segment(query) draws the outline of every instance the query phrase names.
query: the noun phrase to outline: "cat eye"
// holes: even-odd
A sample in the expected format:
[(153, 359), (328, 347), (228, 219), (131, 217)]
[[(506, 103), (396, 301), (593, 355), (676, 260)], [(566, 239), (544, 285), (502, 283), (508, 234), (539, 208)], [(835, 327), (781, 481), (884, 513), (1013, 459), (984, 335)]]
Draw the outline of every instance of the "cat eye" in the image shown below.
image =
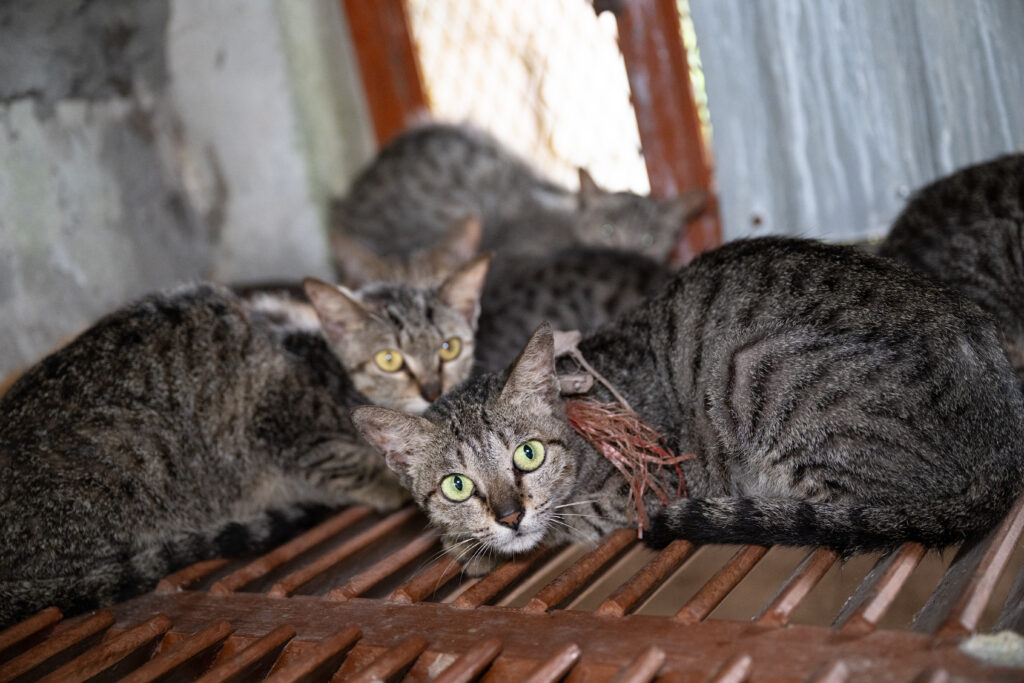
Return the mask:
[(545, 451), (543, 444), (536, 440), (530, 440), (519, 445), (514, 452), (513, 457), (513, 462), (516, 468), (525, 472), (530, 472), (539, 468), (544, 461)]
[(439, 355), (442, 361), (451, 361), (455, 359), (460, 355), (462, 348), (462, 343), (460, 337), (452, 337), (443, 342), (439, 351)]
[(474, 489), (474, 483), (469, 478), (459, 474), (451, 474), (443, 479), (440, 486), (441, 491), (446, 498), (455, 502), (461, 502), (467, 499), (471, 496)]
[(399, 371), (404, 366), (404, 360), (402, 354), (396, 350), (390, 349), (386, 349), (377, 352), (374, 356), (374, 360), (378, 367), (385, 372), (392, 373)]

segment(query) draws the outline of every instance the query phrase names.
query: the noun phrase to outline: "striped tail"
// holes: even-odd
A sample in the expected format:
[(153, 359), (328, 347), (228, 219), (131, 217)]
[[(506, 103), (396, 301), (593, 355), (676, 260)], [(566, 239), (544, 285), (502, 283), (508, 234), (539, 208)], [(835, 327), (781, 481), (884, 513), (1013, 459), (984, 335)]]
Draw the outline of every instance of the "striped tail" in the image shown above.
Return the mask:
[(930, 505), (877, 507), (864, 504), (811, 502), (792, 499), (744, 498), (680, 499), (655, 513), (650, 532), (645, 532), (643, 540), (653, 547), (660, 548), (675, 540), (683, 539), (698, 543), (770, 545), (828, 547), (846, 556), (874, 550), (889, 550), (907, 541), (915, 541), (929, 547), (941, 547), (960, 542), (985, 530), (997, 522), (1012, 502), (993, 501), (990, 508), (949, 502), (935, 501)]
[(67, 616), (119, 602), (152, 589), (161, 578), (176, 570), (198, 561), (215, 557), (228, 557), (263, 550), (283, 542), (296, 533), (323, 518), (326, 507), (310, 505), (262, 512), (250, 519), (221, 524), (213, 528), (178, 533), (132, 553), (117, 557), (98, 558), (94, 566), (84, 573), (44, 578), (27, 576), (23, 579), (0, 581), (0, 629), (17, 622), (48, 606), (57, 606)]

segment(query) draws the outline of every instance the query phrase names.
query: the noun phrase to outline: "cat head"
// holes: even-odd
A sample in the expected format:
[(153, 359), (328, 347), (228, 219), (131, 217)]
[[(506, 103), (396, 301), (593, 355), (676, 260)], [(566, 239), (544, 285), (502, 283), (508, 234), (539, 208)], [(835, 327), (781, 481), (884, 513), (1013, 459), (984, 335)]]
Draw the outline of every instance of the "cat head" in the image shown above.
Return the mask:
[(706, 203), (706, 194), (699, 190), (685, 192), (676, 198), (664, 200), (628, 192), (609, 192), (600, 188), (585, 169), (579, 168), (578, 215), (573, 226), (576, 240), (584, 244), (637, 251), (662, 262), (671, 254), (681, 231), (689, 220), (699, 215)]
[(435, 525), (453, 538), (476, 540), (486, 549), (501, 554), (522, 552), (537, 546), (558, 521), (558, 506), (569, 500), (575, 487), (581, 441), (568, 422), (555, 371), (553, 340), (549, 325), (541, 325), (507, 373), (478, 376), (436, 402), (423, 418), (373, 406), (356, 408), (352, 418), (363, 437), (385, 455), (388, 464)]
[(339, 281), (351, 288), (358, 288), (374, 282), (396, 282), (417, 287), (432, 286), (442, 282), (458, 268), (469, 261), (478, 251), (482, 234), (481, 220), (475, 216), (469, 216), (451, 227), (434, 247), (399, 256), (380, 257), (376, 255), (357, 241), (338, 230), (332, 230), (330, 237), (330, 250)]
[(326, 340), (349, 374), (356, 388), (373, 402), (412, 413), (421, 413), (440, 395), (468, 378), (472, 369), (475, 331), (480, 308), (479, 301), (491, 255), (481, 254), (454, 272), (437, 287), (414, 287), (404, 284), (380, 282), (369, 284), (355, 291), (307, 277), (303, 285), (318, 317)]

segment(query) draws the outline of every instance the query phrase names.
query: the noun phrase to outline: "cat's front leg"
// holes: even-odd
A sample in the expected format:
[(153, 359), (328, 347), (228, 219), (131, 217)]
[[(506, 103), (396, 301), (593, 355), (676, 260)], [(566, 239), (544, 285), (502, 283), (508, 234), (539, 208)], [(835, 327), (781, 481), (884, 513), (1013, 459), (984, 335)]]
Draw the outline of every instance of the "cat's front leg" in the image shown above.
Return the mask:
[(302, 475), (328, 494), (336, 504), (354, 503), (367, 505), (379, 511), (389, 511), (399, 508), (410, 500), (409, 494), (399, 483), (395, 474), (388, 469), (383, 458), (367, 444), (338, 439), (318, 444), (296, 460)]

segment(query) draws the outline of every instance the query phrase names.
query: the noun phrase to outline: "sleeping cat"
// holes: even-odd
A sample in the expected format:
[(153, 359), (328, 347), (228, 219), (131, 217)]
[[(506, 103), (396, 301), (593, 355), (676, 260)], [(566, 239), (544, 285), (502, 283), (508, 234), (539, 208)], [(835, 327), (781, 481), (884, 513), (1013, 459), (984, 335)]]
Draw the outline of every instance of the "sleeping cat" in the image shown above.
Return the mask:
[[(381, 459), (353, 430), (348, 410), (369, 400), (420, 413), (438, 393), (467, 377), (472, 367), (473, 333), (488, 256), (477, 257), (435, 289), (378, 283), (353, 292), (310, 279), (305, 285), (316, 314), (263, 294), (244, 300), (219, 287), (203, 285), (145, 299), (110, 315), (26, 373), (0, 402), (0, 628), (52, 603), (68, 613), (115, 601), (147, 589), (168, 572), (205, 557), (257, 549), (279, 541), (308, 519), (307, 506), (362, 502), (383, 510), (397, 506), (407, 497)], [(323, 321), (322, 335), (315, 324), (315, 314)]]
[(1024, 154), (1014, 154), (962, 169), (927, 186), (916, 193), (894, 224), (880, 251), (882, 255), (900, 260), (911, 268), (956, 290), (979, 305), (994, 317), (999, 327), (1004, 349), (1020, 376), (1024, 379)]
[[(676, 453), (697, 456), (680, 464), (689, 495), (659, 510), (643, 538), (656, 546), (681, 537), (697, 542), (828, 546), (846, 553), (888, 548), (911, 539), (933, 547), (955, 543), (991, 527), (1019, 495), (1024, 477), (1024, 400), (989, 317), (966, 300), (889, 262), (846, 247), (796, 240), (767, 238), (732, 243), (702, 256), (678, 273), (660, 294), (582, 341), (578, 349)], [(636, 523), (629, 485), (615, 468), (571, 428), (559, 389), (551, 331), (542, 325), (507, 372), (477, 376), (440, 399), (421, 418), (378, 407), (359, 407), (352, 416), (361, 434), (381, 452), (416, 501), (446, 534), (446, 545), (460, 556), (507, 555), (566, 540), (594, 540), (612, 529)], [(587, 397), (609, 403), (611, 394), (597, 382)], [(562, 359), (559, 371), (572, 371), (573, 361)], [(487, 563), (473, 562), (468, 571), (480, 571)]]
[(704, 207), (703, 192), (688, 192), (673, 200), (660, 200), (625, 192), (605, 192), (599, 188), (585, 171), (580, 171), (580, 190), (576, 194), (547, 180), (489, 135), (466, 126), (435, 124), (409, 130), (387, 145), (356, 179), (346, 196), (332, 207), (331, 238), (336, 267), (343, 282), (351, 271), (361, 269), (350, 262), (355, 251), (365, 250), (372, 254), (402, 255), (431, 248), (445, 232), (471, 214), (480, 218), (483, 227), (482, 248), (499, 252), (541, 254), (572, 244), (615, 247), (639, 251), (663, 262), (670, 252), (683, 225)]

